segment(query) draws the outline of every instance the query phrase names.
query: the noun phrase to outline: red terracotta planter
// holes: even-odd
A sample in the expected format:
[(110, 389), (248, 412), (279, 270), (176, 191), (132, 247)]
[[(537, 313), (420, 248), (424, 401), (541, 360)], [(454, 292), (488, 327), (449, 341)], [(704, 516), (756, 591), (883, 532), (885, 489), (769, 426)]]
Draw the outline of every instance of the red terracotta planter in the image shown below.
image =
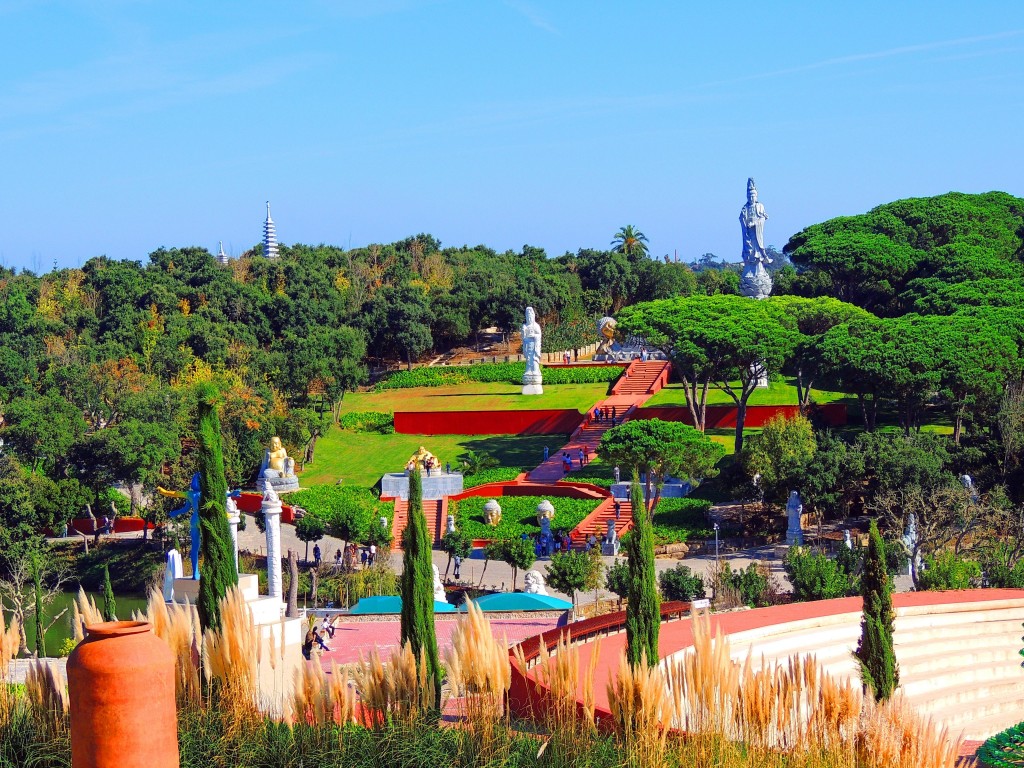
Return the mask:
[(67, 672), (69, 685), (72, 759), (73, 768), (179, 768), (175, 694), (175, 660), (168, 646), (154, 634), (149, 622), (117, 621), (88, 626), (86, 639), (77, 646), (68, 659)]

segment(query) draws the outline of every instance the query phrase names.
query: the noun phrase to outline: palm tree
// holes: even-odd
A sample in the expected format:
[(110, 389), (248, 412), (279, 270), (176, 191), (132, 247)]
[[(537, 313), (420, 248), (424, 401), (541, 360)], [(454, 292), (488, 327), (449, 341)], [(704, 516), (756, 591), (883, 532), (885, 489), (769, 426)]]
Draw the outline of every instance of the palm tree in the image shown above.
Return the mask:
[(611, 243), (614, 246), (613, 251), (628, 256), (647, 256), (648, 252), (647, 239), (645, 235), (631, 225), (626, 225), (617, 232)]

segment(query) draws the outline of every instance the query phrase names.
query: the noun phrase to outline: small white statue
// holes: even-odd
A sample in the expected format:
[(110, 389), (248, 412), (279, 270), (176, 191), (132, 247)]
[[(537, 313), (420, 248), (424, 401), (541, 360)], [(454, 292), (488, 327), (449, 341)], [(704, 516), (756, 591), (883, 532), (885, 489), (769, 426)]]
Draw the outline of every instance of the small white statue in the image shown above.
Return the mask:
[(525, 322), (521, 328), (522, 352), (526, 362), (526, 366), (522, 381), (523, 382), (522, 395), (538, 395), (543, 394), (541, 365), (542, 329), (536, 321), (535, 310), (531, 307), (526, 307)]
[(495, 499), (491, 499), (484, 504), (483, 510), (485, 523), (490, 526), (496, 526), (500, 523), (502, 515), (502, 510), (499, 504)]
[(538, 571), (534, 570), (530, 570), (525, 573), (524, 578), (524, 593), (528, 594), (547, 595), (545, 580), (542, 574)]
[(165, 602), (171, 602), (174, 598), (174, 583), (175, 579), (183, 578), (183, 565), (181, 555), (176, 549), (172, 548), (167, 554), (165, 558), (165, 567), (163, 583), (163, 595)]
[(545, 518), (549, 523), (549, 526), (555, 515), (555, 511), (554, 507), (549, 500), (544, 499), (537, 505), (536, 510), (538, 524), (543, 526)]
[(447, 520), (447, 524), (446, 533), (450, 534), (456, 532), (456, 523), (454, 515), (448, 513)]
[(610, 518), (607, 522), (607, 530), (606, 535), (601, 547), (602, 555), (607, 556), (617, 556), (621, 546), (620, 540), (618, 540), (615, 526), (616, 520)]
[(786, 545), (797, 545), (802, 546), (804, 542), (801, 518), (803, 507), (801, 499), (798, 491), (795, 490), (791, 492), (786, 508), (788, 521), (786, 540)]
[(435, 602), (446, 602), (446, 594), (440, 577), (439, 570), (436, 564), (432, 564), (433, 584), (433, 598)]
[(851, 550), (853, 549), (853, 545), (851, 533), (849, 529), (843, 531), (844, 539), (843, 543), (846, 548)]

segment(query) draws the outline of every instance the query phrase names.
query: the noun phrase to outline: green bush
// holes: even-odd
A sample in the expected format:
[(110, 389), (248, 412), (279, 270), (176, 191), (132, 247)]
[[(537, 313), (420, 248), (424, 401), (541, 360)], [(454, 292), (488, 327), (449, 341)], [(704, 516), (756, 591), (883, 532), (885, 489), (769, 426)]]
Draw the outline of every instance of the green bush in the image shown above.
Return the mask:
[[(712, 503), (704, 500), (689, 498), (662, 498), (655, 509), (653, 517), (654, 542), (656, 546), (684, 542), (693, 538), (714, 538), (714, 531), (712, 525), (706, 517)], [(725, 532), (720, 529), (719, 534), (724, 537)]]
[(695, 599), (702, 599), (706, 597), (706, 588), (703, 578), (699, 575), (692, 572), (690, 568), (679, 563), (672, 569), (664, 571), (659, 575), (659, 586), (664, 599), (668, 601), (691, 601)]
[(605, 588), (616, 595), (621, 599), (627, 596), (629, 588), (629, 570), (627, 561), (622, 559), (616, 559), (612, 565), (607, 568), (605, 575)]
[(323, 522), (329, 535), (346, 540), (368, 542), (368, 537), (376, 535), (380, 527), (379, 518), (384, 517), (391, 521), (394, 513), (393, 503), (380, 501), (374, 490), (356, 486), (321, 485), (289, 494), (288, 502), (306, 510), (307, 514)]
[[(520, 385), (525, 369), (525, 362), (513, 363), (494, 363), (447, 367), (439, 366), (422, 367), (394, 372), (374, 386), (374, 391), (420, 387), (435, 387), (448, 386), (473, 381), (485, 383), (502, 382)], [(584, 365), (585, 366), (543, 368), (544, 385), (603, 383), (617, 381), (623, 369), (617, 366), (606, 366)]]
[(858, 586), (852, 576), (836, 561), (823, 554), (813, 553), (801, 547), (791, 547), (784, 566), (793, 588), (794, 599), (798, 601), (808, 601), (830, 599), (855, 595), (858, 591)]
[(340, 425), (342, 429), (365, 433), (394, 434), (394, 414), (389, 412), (363, 411), (356, 411), (343, 414), (340, 420)]
[(962, 590), (971, 588), (973, 580), (980, 580), (981, 568), (977, 562), (964, 559), (958, 556), (952, 551), (940, 553), (937, 557), (931, 556), (925, 556), (925, 569), (919, 574), (917, 587), (922, 590), (938, 591), (943, 590)]
[(68, 657), (78, 644), (73, 638), (69, 637), (63, 640), (58, 650), (58, 656), (64, 658)]
[[(450, 512), (456, 516), (458, 528), (474, 539), (498, 539), (519, 538), (524, 532), (530, 535), (541, 532), (536, 517), (536, 507), (545, 496), (506, 496), (496, 498), (503, 511), (501, 521), (495, 528), (484, 523), (483, 506), (489, 499), (482, 497), (472, 497), (456, 502), (450, 502)], [(556, 511), (552, 530), (571, 530), (598, 506), (599, 500), (593, 499), (549, 498)]]
[(750, 563), (744, 570), (732, 571), (727, 561), (723, 567), (722, 578), (728, 585), (738, 593), (743, 604), (752, 607), (763, 607), (770, 604), (771, 587), (770, 578), (765, 568), (756, 563)]
[(993, 563), (986, 567), (985, 572), (987, 576), (989, 585), (995, 588), (1024, 588), (1024, 560), (1019, 560), (1012, 568), (1003, 563)]
[(514, 480), (521, 473), (528, 471), (533, 468), (511, 467), (493, 467), (486, 469), (480, 470), (469, 476), (464, 477), (464, 490), (490, 483), (499, 482), (506, 482)]
[(1005, 730), (989, 738), (978, 750), (977, 757), (984, 765), (993, 768), (1020, 768), (1024, 763), (1024, 723), (1020, 723)]

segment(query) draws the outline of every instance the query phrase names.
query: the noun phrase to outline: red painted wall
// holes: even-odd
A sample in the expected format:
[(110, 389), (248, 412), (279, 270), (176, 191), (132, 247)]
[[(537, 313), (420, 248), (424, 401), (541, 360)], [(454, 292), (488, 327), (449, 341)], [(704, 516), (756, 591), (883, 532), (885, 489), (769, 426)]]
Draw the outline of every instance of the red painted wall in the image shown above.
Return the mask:
[[(790, 419), (800, 413), (800, 406), (772, 405), (747, 405), (745, 420), (745, 427), (752, 428), (762, 427), (771, 419), (781, 414)], [(687, 408), (677, 407), (651, 407), (638, 409), (633, 418), (656, 418), (668, 421), (677, 421), (693, 425), (693, 421)], [(736, 406), (727, 405), (707, 405), (706, 428), (736, 428)], [(816, 406), (816, 411), (825, 422), (832, 426), (841, 426), (847, 424), (847, 407), (842, 402)]]
[[(243, 492), (236, 501), (240, 511), (247, 513), (254, 514), (260, 511), (262, 500), (262, 494), (250, 492)], [(281, 522), (290, 524), (294, 523), (295, 518), (294, 509), (291, 505), (286, 504), (282, 504)]]
[(395, 432), (402, 434), (422, 434), (426, 435), (451, 434), (484, 435), (509, 434), (523, 435), (536, 434), (572, 434), (584, 419), (584, 414), (572, 409), (551, 409), (547, 410), (493, 411), (411, 412), (398, 412), (394, 414)]
[[(151, 531), (155, 527), (151, 524), (146, 524), (142, 518), (134, 517), (116, 517), (114, 527), (116, 533), (142, 532), (144, 526), (148, 526)], [(93, 535), (95, 532), (94, 527), (98, 527), (102, 517), (98, 517), (95, 526), (92, 519), (88, 518), (78, 518), (74, 519), (69, 522), (69, 534), (72, 529), (86, 535)]]

